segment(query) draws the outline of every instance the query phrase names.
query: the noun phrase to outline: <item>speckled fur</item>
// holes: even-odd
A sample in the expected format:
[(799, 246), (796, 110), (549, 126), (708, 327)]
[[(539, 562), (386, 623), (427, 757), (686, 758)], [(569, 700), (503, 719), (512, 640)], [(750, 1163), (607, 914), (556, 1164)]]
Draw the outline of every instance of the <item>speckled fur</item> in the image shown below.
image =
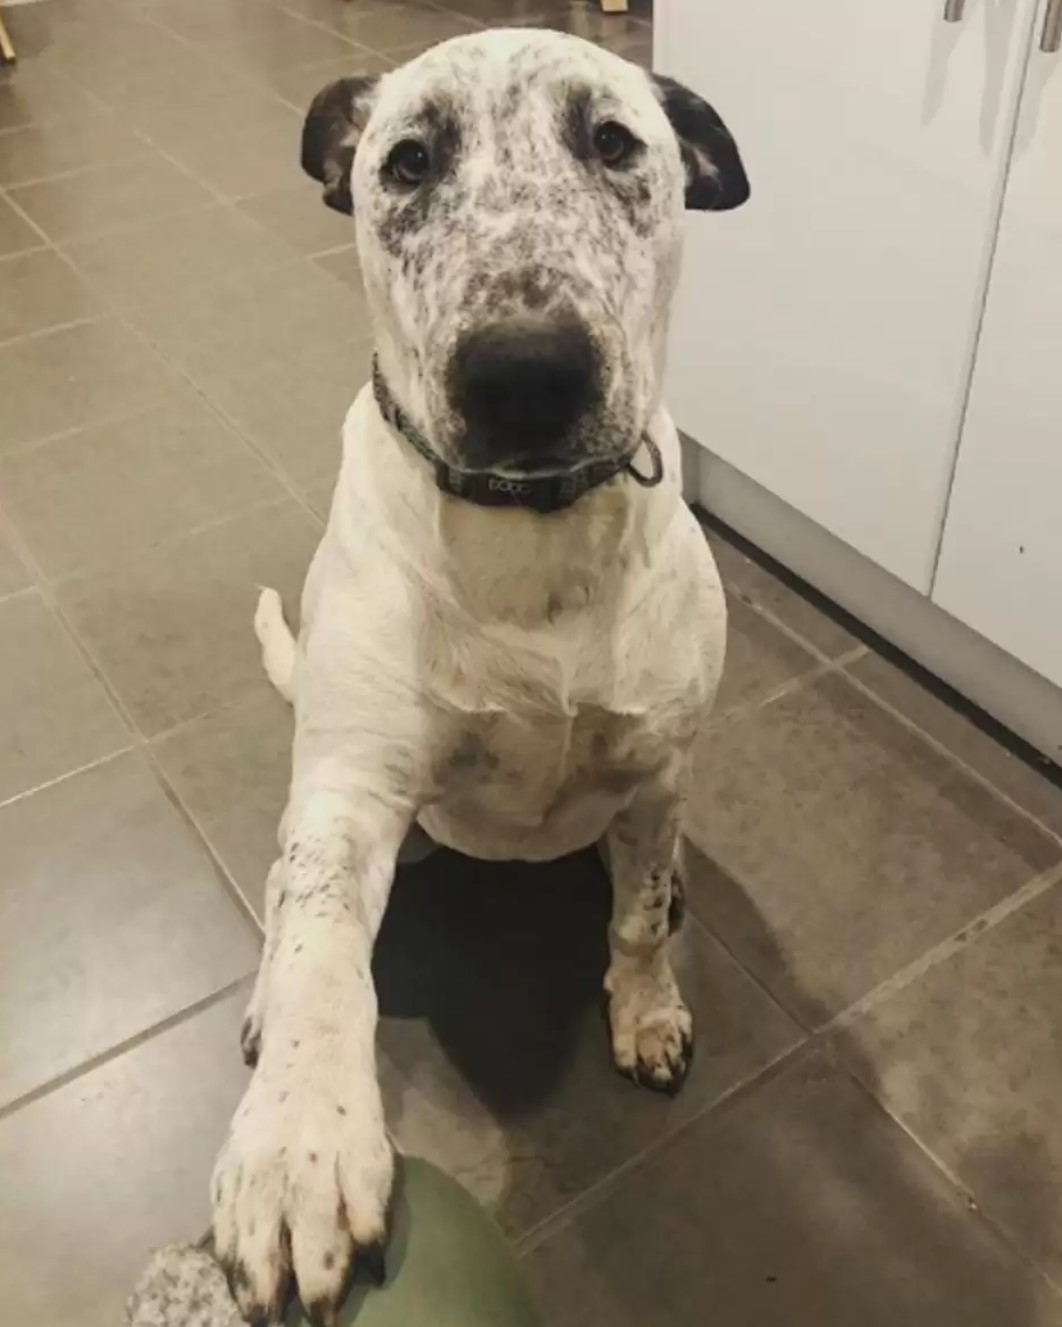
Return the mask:
[[(463, 422), (451, 403), (449, 358), (460, 335), (483, 322), (513, 314), (576, 315), (589, 330), (602, 367), (599, 402), (566, 440), (568, 453), (581, 459), (631, 445), (656, 409), (670, 302), (677, 277), (684, 180), (677, 139), (643, 71), (595, 46), (551, 33), (516, 30), (447, 43), (381, 80), (373, 116), (358, 147), (353, 179), (361, 265), (385, 374), (414, 420), (444, 455), (462, 461)], [(410, 195), (380, 185), (380, 165), (397, 137), (418, 133), (431, 140), (446, 132), (461, 145), (426, 192)], [(647, 146), (628, 168), (610, 172), (570, 142), (572, 121), (588, 140), (591, 121), (619, 117)]]
[[(599, 841), (615, 884), (608, 989), (615, 1062), (646, 1086), (674, 1092), (689, 1065), (692, 1027), (668, 958), (669, 922), (681, 873), (681, 813), (690, 750), (721, 676), (725, 635), (724, 595), (707, 544), (681, 498), (678, 435), (659, 398), (669, 302), (678, 271), (682, 205), (694, 186), (711, 197), (715, 166), (703, 143), (679, 146), (658, 89), (640, 69), (572, 37), (524, 30), (457, 39), (348, 96), (348, 125), (330, 145), (340, 95), (331, 88), (310, 118), (303, 155), (334, 205), (350, 198), (341, 163), (351, 161), (358, 242), (380, 358), (394, 392), (438, 450), (460, 457), (464, 438), (448, 389), (450, 351), (460, 331), (505, 312), (572, 309), (593, 329), (607, 384), (597, 409), (565, 443), (574, 460), (628, 448), (647, 430), (662, 452), (665, 482), (648, 490), (621, 476), (552, 515), (484, 509), (440, 494), (424, 461), (383, 422), (369, 387), (356, 398), (344, 426), (344, 458), (329, 523), (306, 580), (298, 642), (292, 641), (275, 594), (264, 593), (255, 622), (268, 675), (296, 707), (292, 784), (268, 887), (265, 950), (243, 1040), (256, 1069), (214, 1173), (215, 1242), (245, 1316), (277, 1314), (292, 1284), (326, 1322), (355, 1260), (376, 1260), (394, 1171), (376, 1076), (372, 951), (402, 844), (416, 825), (437, 841), (481, 858), (545, 860)], [(394, 142), (414, 133), (446, 142), (429, 185), (397, 194), (380, 168)], [(583, 150), (595, 119), (621, 118), (645, 144), (627, 171), (609, 174)]]

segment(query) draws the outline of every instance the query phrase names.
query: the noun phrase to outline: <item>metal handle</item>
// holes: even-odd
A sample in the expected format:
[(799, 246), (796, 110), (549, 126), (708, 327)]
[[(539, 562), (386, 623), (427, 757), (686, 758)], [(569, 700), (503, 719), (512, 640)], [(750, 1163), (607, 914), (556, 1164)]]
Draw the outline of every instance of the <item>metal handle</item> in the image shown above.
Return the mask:
[(1047, 0), (1040, 40), (1040, 51), (1047, 53), (1054, 53), (1059, 51), (1062, 46), (1062, 0)]
[(945, 22), (954, 23), (961, 22), (964, 16), (965, 0), (945, 0), (944, 11), (943, 17)]

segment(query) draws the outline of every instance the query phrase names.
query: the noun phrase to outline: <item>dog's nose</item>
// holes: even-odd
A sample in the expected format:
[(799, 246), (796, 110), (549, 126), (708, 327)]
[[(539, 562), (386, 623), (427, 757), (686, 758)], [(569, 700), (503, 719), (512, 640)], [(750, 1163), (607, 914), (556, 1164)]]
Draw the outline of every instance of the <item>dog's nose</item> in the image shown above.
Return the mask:
[(490, 325), (466, 334), (457, 347), (455, 359), (456, 403), (470, 426), (521, 445), (550, 442), (562, 436), (587, 408), (594, 392), (597, 363), (594, 347), (586, 330), (578, 322), (540, 323), (514, 321)]

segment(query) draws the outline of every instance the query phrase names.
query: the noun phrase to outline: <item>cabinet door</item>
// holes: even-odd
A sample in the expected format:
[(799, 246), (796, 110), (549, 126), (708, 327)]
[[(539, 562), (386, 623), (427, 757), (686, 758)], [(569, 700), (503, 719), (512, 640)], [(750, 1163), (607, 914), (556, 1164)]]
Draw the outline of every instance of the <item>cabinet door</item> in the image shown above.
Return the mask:
[(748, 167), (753, 196), (747, 206), (727, 215), (693, 214), (688, 221), (686, 263), (674, 320), (668, 397), (679, 425), (707, 448), (920, 591), (930, 586), (998, 209), (997, 204), (1036, 0), (966, 0), (962, 22), (944, 22), (944, 0), (670, 0), (659, 6), (656, 67), (692, 86), (714, 104), (735, 135)]
[(994, 262), (933, 597), (941, 606), (1057, 684), (1062, 686), (1062, 54), (1040, 51), (1038, 30), (1024, 89)]

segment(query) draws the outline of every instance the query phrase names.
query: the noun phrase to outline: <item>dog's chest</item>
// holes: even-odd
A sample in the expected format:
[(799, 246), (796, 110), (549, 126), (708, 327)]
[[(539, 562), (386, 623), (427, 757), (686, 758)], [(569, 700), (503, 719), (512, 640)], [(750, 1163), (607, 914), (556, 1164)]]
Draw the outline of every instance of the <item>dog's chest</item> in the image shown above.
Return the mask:
[(674, 744), (664, 732), (654, 730), (645, 717), (617, 714), (589, 704), (569, 716), (524, 718), (494, 713), (465, 716), (463, 729), (438, 774), (437, 797), (424, 820), (431, 833), (453, 846), (479, 856), (550, 856), (579, 847), (597, 838), (637, 785), (674, 756)]

